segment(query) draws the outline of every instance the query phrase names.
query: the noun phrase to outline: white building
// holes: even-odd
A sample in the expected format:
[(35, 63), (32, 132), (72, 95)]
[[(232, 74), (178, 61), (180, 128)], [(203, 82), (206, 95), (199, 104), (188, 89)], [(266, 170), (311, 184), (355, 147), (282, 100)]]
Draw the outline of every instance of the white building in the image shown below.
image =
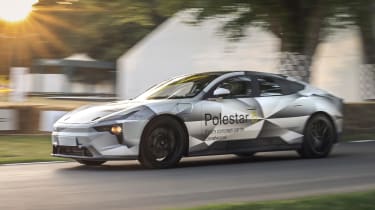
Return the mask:
[[(247, 32), (247, 37), (237, 42), (232, 42), (219, 34), (223, 19), (211, 19), (197, 25), (186, 23), (192, 18), (188, 13), (180, 12), (168, 20), (118, 59), (117, 64), (117, 92), (119, 97), (125, 99), (133, 98), (151, 86), (164, 80), (178, 75), (206, 71), (235, 70), (251, 70), (278, 73), (279, 53), (280, 40), (271, 33), (256, 27), (248, 27)], [(341, 97), (348, 101), (359, 101), (361, 97), (359, 93), (359, 72), (361, 61), (361, 49), (358, 31), (354, 28), (337, 31), (318, 47), (315, 59), (312, 68), (312, 83), (317, 86)]]

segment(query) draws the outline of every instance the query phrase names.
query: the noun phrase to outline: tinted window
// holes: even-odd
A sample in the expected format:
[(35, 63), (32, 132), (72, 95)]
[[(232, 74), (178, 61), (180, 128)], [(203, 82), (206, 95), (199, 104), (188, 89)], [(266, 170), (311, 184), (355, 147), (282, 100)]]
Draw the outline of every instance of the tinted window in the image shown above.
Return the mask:
[(245, 76), (240, 76), (242, 77), (236, 77), (228, 79), (219, 84), (218, 88), (224, 88), (229, 90), (230, 91), (230, 95), (227, 96), (229, 97), (234, 98), (247, 97), (251, 97), (253, 92), (251, 80), (250, 78)]
[(286, 86), (285, 90), (286, 88), (286, 94), (293, 94), (298, 92), (299, 91), (303, 90), (305, 87), (304, 85), (296, 82), (286, 80), (282, 82), (286, 83), (285, 84)]
[(260, 96), (278, 96), (283, 95), (282, 87), (281, 86), (280, 82), (275, 79), (271, 77), (259, 77), (257, 79), (259, 86)]

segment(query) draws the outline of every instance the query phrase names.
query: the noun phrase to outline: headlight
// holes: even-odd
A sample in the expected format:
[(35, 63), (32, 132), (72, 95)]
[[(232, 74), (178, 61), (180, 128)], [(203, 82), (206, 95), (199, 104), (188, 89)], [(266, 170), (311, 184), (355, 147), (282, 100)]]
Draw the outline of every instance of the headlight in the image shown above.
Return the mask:
[(111, 125), (101, 126), (94, 127), (95, 130), (101, 132), (109, 132), (114, 135), (118, 135), (122, 134), (122, 125), (116, 124), (115, 125)]
[(120, 135), (122, 133), (122, 129), (121, 125), (113, 125), (111, 128), (110, 132), (115, 135)]

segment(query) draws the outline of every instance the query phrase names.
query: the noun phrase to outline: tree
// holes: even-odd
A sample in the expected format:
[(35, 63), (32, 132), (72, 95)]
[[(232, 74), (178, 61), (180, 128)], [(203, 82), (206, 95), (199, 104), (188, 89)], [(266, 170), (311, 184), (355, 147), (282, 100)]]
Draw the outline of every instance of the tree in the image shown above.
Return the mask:
[(55, 1), (52, 8), (52, 0), (40, 0), (39, 5), (36, 6), (36, 10), (32, 12), (30, 16), (24, 21), (13, 23), (2, 21), (0, 21), (0, 46), (3, 54), (0, 58), (1, 68), (1, 74), (8, 74), (9, 68), (11, 66), (30, 66), (34, 58), (59, 58), (62, 56), (68, 55), (71, 51), (65, 41), (60, 37), (61, 33), (57, 29), (71, 30), (70, 25), (56, 17), (63, 11), (63, 5), (57, 5)]
[(74, 10), (85, 11), (81, 16), (82, 26), (81, 34), (75, 34), (72, 40), (79, 41), (79, 51), (87, 52), (91, 57), (108, 60), (115, 60), (124, 52), (131, 47), (167, 18), (160, 14), (154, 9), (154, 1), (134, 1), (128, 0), (118, 1), (108, 1), (92, 0), (90, 1), (81, 1), (77, 3)]
[[(74, 52), (84, 52), (95, 58), (113, 61), (130, 48), (175, 12), (178, 8), (172, 9), (175, 1), (147, 0), (138, 0), (140, 1), (124, 0), (102, 1), (101, 0), (67, 1), (72, 4), (57, 5), (55, 0), (41, 0), (37, 6), (43, 8), (42, 11), (49, 17), (64, 23), (56, 26), (55, 21), (43, 22), (45, 26), (55, 32), (66, 44)], [(164, 13), (168, 7), (168, 11), (175, 11), (172, 13)]]

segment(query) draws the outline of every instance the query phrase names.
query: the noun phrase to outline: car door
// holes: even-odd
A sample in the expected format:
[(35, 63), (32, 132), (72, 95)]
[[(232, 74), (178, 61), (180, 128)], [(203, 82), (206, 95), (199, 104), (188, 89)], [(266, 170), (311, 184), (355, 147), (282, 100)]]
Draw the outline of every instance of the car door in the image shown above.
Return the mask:
[(259, 130), (255, 124), (259, 121), (260, 108), (259, 105), (253, 97), (254, 95), (254, 85), (252, 76), (242, 75), (244, 76), (237, 76), (226, 79), (220, 82), (211, 90), (206, 98), (202, 107), (203, 113), (202, 129), (205, 136), (205, 141), (207, 145), (215, 145), (216, 150), (227, 150), (227, 142), (231, 141), (252, 139), (257, 137)]
[[(258, 139), (262, 139), (265, 143), (268, 140), (273, 139), (272, 144), (284, 144), (282, 143), (294, 144), (301, 143), (303, 135), (303, 126), (309, 116), (308, 114), (313, 107), (305, 98), (301, 96), (291, 89), (291, 85), (288, 85), (288, 81), (281, 78), (270, 76), (263, 76), (259, 75), (255, 77), (256, 91), (256, 95), (255, 99), (260, 106), (260, 110), (259, 114), (262, 121), (261, 131), (259, 134)], [(276, 142), (278, 138), (280, 141)]]

